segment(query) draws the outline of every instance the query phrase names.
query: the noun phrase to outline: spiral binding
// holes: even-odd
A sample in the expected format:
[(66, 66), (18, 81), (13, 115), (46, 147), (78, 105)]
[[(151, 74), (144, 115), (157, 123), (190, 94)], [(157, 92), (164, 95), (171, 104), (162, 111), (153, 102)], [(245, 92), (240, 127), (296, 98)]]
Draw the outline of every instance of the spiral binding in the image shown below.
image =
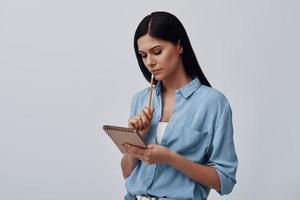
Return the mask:
[(136, 131), (132, 128), (124, 127), (117, 126), (105, 125), (103, 127), (104, 130), (112, 130), (124, 132), (129, 132), (133, 133)]

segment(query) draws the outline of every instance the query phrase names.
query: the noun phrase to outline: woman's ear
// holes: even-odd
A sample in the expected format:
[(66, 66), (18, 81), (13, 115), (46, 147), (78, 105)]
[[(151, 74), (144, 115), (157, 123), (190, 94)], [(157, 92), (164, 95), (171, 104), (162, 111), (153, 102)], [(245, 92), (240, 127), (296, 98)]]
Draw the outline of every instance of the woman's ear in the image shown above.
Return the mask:
[(179, 49), (179, 54), (182, 54), (183, 53), (183, 49), (180, 39), (178, 39), (177, 45), (178, 51)]

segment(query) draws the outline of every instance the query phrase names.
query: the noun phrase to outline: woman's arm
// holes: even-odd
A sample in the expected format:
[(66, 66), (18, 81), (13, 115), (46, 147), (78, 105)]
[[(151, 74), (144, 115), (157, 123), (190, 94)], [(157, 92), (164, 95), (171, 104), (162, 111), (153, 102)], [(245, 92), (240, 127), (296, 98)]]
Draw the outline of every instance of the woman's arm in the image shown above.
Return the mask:
[(184, 174), (189, 177), (193, 180), (201, 184), (202, 185), (212, 188), (218, 191), (220, 191), (220, 180), (218, 175), (216, 171), (213, 167), (200, 164), (196, 163), (193, 162), (174, 152), (170, 152), (170, 154), (166, 163), (180, 171)]
[(175, 168), (193, 180), (203, 185), (214, 189), (220, 192), (220, 182), (219, 177), (216, 171), (213, 167), (203, 165), (193, 162), (174, 152), (163, 146), (155, 144), (148, 145), (148, 149), (144, 149), (136, 147), (130, 145), (126, 145), (127, 151), (129, 155), (133, 157), (143, 161), (148, 164), (165, 163)]
[(135, 158), (126, 153), (125, 154), (124, 152), (123, 157), (121, 161), (121, 166), (124, 179), (125, 178), (127, 178), (131, 173), (135, 167), (137, 163), (138, 160)]
[[(153, 108), (149, 109), (150, 108), (146, 107), (136, 116), (130, 117), (128, 120), (128, 127), (136, 129), (139, 133), (142, 138), (145, 138), (149, 130), (151, 123), (151, 122), (153, 115), (154, 110)], [(125, 178), (127, 178), (131, 173), (135, 167), (137, 163), (138, 160), (127, 153), (124, 153), (123, 157), (121, 161), (121, 166), (124, 179)], [(126, 145), (125, 148), (126, 150)]]

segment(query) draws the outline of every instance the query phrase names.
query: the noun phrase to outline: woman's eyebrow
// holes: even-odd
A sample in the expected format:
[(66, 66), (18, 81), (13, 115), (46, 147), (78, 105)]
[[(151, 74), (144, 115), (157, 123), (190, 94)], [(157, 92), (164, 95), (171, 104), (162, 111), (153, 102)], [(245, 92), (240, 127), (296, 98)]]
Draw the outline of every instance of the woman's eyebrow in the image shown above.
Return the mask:
[[(155, 48), (158, 47), (162, 47), (160, 45), (156, 45), (152, 47), (148, 50), (151, 51)], [(138, 52), (140, 53), (144, 53), (144, 52), (139, 50)]]

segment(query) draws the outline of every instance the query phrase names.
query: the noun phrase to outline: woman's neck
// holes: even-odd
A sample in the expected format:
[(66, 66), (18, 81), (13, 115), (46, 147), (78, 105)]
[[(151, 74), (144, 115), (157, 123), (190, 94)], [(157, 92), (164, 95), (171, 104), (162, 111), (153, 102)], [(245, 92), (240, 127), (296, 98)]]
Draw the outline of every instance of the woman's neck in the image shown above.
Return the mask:
[(188, 76), (182, 68), (183, 71), (182, 71), (171, 76), (170, 78), (162, 80), (162, 90), (166, 93), (174, 93), (176, 89), (180, 88), (185, 85), (189, 83), (189, 82), (193, 80)]

